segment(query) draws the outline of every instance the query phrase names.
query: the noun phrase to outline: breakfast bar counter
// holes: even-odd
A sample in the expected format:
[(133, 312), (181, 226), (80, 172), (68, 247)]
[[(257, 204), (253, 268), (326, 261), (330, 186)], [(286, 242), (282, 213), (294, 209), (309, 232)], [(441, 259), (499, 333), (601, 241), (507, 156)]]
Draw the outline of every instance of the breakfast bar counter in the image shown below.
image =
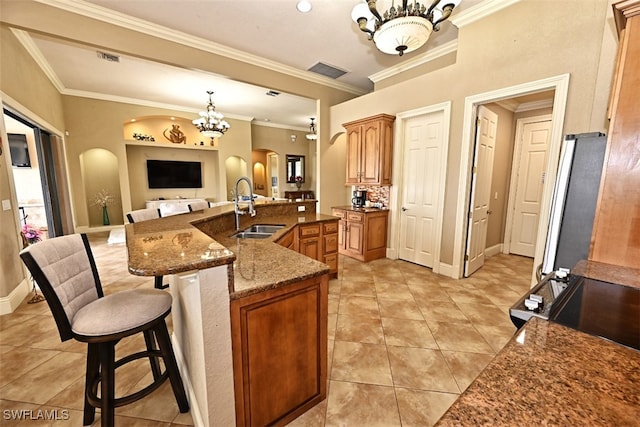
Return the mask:
[(283, 425), (326, 398), (327, 372), (327, 327), (329, 266), (277, 243), (287, 235), (297, 235), (298, 227), (310, 225), (320, 229), (337, 229), (337, 218), (315, 213), (315, 201), (264, 201), (255, 203), (256, 216), (239, 215), (242, 230), (254, 224), (276, 224), (282, 227), (266, 239), (232, 237), (236, 230), (233, 204), (125, 225), (129, 270), (133, 274), (147, 276), (164, 276), (173, 297), (172, 313), (174, 349), (190, 400), (192, 417), (196, 426), (223, 425)]

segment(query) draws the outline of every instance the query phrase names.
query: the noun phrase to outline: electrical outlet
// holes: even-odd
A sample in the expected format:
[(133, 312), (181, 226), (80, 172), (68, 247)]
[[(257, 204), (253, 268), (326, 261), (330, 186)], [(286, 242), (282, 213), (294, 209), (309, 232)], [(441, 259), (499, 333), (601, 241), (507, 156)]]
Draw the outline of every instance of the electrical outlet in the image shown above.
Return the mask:
[(299, 206), (297, 207), (298, 211), (299, 212), (304, 212), (305, 210), (305, 206)]
[(9, 199), (4, 199), (6, 200), (2, 200), (2, 207), (3, 211), (11, 210), (11, 203)]

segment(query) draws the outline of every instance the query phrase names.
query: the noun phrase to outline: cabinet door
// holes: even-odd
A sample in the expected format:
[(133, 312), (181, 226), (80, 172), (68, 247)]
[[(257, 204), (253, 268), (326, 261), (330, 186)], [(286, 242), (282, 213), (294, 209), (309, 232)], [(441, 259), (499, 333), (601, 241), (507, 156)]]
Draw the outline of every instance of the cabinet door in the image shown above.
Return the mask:
[(363, 255), (364, 247), (363, 249), (364, 237), (364, 223), (359, 223), (349, 222), (347, 226), (346, 245), (346, 249), (348, 252), (352, 252), (359, 255)]
[(346, 170), (346, 184), (358, 184), (360, 181), (361, 144), (362, 126), (355, 126), (347, 129), (347, 141)]
[(322, 261), (322, 257), (320, 247), (320, 242), (319, 238), (310, 238), (308, 239), (301, 239), (299, 246), (299, 253), (300, 253), (318, 261)]
[(347, 221), (343, 220), (339, 220), (338, 235), (338, 246), (339, 250), (346, 250), (346, 235)]
[(380, 141), (380, 121), (366, 123), (364, 127), (361, 147), (360, 162), (360, 183), (365, 184), (376, 184), (380, 182), (380, 150), (381, 146)]

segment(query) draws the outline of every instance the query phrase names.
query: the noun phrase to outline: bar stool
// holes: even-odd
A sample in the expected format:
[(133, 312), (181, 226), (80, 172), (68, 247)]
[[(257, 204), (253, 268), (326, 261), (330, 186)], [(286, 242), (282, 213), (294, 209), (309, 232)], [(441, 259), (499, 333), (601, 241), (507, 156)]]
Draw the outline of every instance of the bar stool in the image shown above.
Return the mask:
[(189, 203), (188, 206), (189, 212), (192, 212), (198, 210), (203, 210), (210, 207), (209, 202), (205, 201), (200, 201), (202, 202), (197, 202)]
[[(161, 218), (161, 214), (160, 209), (152, 208), (148, 208), (144, 209), (141, 209), (128, 212), (126, 215), (127, 218), (130, 223), (140, 222), (153, 219)], [(154, 287), (157, 289), (165, 289), (170, 286), (167, 284), (163, 284), (163, 276), (154, 276)]]
[[(114, 426), (115, 408), (134, 402), (148, 395), (169, 379), (181, 414), (187, 412), (189, 406), (173, 350), (165, 320), (171, 309), (172, 297), (168, 292), (154, 289), (133, 289), (104, 296), (95, 261), (86, 235), (73, 234), (50, 239), (28, 246), (20, 252), (20, 256), (45, 296), (63, 342), (72, 338), (87, 343), (87, 357), (83, 421), (86, 426), (94, 422), (96, 406), (101, 409), (101, 426)], [(129, 362), (142, 358), (149, 358), (154, 381), (137, 392), (119, 398), (115, 397), (115, 370)], [(122, 338), (143, 332), (147, 351), (136, 352), (115, 361), (115, 346)], [(159, 359), (162, 359), (165, 369), (161, 370)], [(100, 384), (100, 397), (96, 394)]]

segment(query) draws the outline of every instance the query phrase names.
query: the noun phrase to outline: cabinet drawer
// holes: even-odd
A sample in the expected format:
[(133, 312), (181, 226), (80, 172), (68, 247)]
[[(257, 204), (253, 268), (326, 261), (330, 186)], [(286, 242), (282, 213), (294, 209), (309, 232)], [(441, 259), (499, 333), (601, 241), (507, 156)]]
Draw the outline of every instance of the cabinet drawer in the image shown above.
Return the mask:
[(336, 252), (338, 248), (338, 238), (337, 234), (334, 234), (330, 235), (324, 236), (324, 252), (325, 254), (329, 253)]
[(333, 234), (338, 232), (338, 222), (331, 222), (327, 223), (323, 223), (323, 234)]
[(299, 237), (302, 238), (306, 238), (320, 235), (320, 225), (318, 222), (317, 224), (303, 225), (299, 226)]
[(323, 262), (329, 266), (332, 272), (337, 271), (338, 267), (338, 254), (331, 254), (324, 256)]
[(346, 211), (342, 210), (334, 209), (332, 209), (332, 215), (337, 217), (343, 220), (346, 219)]
[(363, 213), (355, 212), (347, 212), (347, 220), (351, 222), (364, 222), (364, 215)]

